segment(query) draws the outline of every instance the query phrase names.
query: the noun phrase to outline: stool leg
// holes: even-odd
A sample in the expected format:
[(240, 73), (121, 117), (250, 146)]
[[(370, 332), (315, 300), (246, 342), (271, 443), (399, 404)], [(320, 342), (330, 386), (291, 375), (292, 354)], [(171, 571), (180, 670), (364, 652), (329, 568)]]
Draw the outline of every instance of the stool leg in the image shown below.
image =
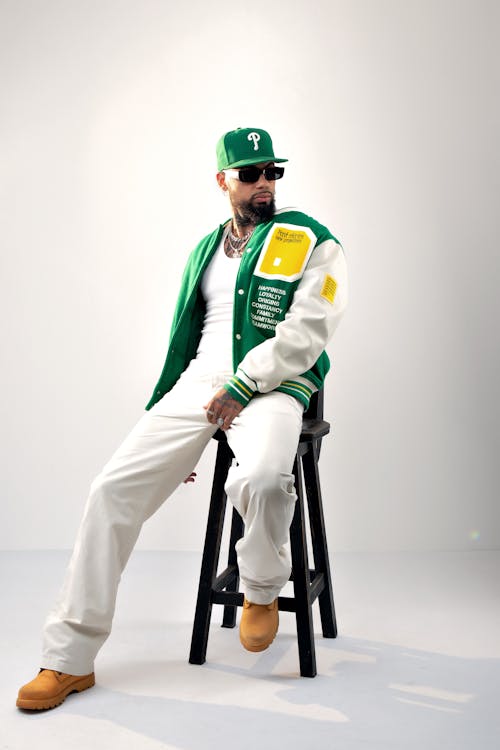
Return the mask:
[(325, 585), (318, 597), (322, 627), (323, 636), (329, 638), (335, 638), (337, 634), (337, 627), (334, 604), (325, 526), (317, 459), (318, 453), (315, 446), (311, 443), (308, 450), (302, 457), (306, 494), (308, 502), (311, 536), (315, 567), (316, 572), (321, 572), (324, 576)]
[(310, 580), (303, 498), (302, 481), (299, 461), (296, 457), (293, 471), (295, 479), (295, 489), (297, 496), (295, 511), (290, 530), (290, 536), (292, 560), (293, 580), (300, 668), (300, 675), (306, 677), (313, 677), (317, 675), (316, 665), (312, 608), (310, 593)]
[(232, 455), (226, 443), (221, 442), (218, 447), (207, 526), (201, 569), (197, 601), (194, 620), (189, 661), (193, 664), (201, 664), (205, 663), (212, 607), (212, 592), (213, 582), (217, 574), (217, 569), (219, 558), (224, 519), (227, 500), (224, 487), (229, 467), (232, 459)]
[[(232, 515), (232, 520), (230, 538), (228, 556), (228, 566), (235, 565), (237, 570), (237, 557), (235, 547), (236, 543), (243, 535), (244, 525), (241, 517), (235, 508), (233, 508)], [(232, 605), (224, 605), (222, 627), (234, 628), (236, 624), (237, 607)], [(236, 574), (226, 588), (227, 591), (236, 592), (239, 590), (239, 575)]]

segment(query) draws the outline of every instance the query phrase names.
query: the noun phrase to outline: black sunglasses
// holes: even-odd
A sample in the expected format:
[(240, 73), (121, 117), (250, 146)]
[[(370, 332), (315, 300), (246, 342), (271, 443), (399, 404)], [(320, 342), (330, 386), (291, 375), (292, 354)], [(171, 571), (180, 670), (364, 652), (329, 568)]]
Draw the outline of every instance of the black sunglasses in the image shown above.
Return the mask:
[(273, 166), (269, 166), (262, 168), (255, 166), (250, 166), (239, 169), (228, 169), (224, 171), (229, 174), (229, 176), (237, 179), (245, 183), (253, 183), (257, 182), (263, 173), (267, 181), (274, 181), (282, 178), (285, 170), (284, 167)]

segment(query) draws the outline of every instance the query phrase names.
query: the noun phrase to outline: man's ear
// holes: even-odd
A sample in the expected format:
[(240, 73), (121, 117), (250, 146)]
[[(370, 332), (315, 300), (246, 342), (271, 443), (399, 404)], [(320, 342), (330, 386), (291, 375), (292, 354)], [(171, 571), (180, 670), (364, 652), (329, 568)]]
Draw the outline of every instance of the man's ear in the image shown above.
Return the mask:
[(218, 172), (216, 176), (217, 182), (220, 188), (225, 192), (229, 189), (228, 188), (226, 182), (226, 178), (224, 172)]

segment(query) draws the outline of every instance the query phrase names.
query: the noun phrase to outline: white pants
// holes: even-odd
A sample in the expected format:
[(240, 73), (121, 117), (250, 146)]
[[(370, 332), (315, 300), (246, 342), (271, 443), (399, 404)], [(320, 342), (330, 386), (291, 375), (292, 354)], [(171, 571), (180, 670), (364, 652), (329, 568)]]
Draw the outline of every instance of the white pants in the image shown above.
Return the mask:
[[(168, 394), (143, 416), (93, 483), (59, 600), (46, 620), (41, 667), (76, 675), (92, 673), (97, 652), (110, 633), (119, 581), (143, 524), (194, 469), (205, 447), (217, 428), (208, 422), (203, 407), (226, 380), (226, 373), (216, 377), (193, 378), (185, 374)], [(273, 600), (289, 578), (291, 566), (286, 544), (296, 498), (292, 469), (302, 423), (303, 406), (294, 398), (284, 393), (274, 392), (255, 396), (234, 421), (226, 436), (238, 464), (230, 469), (226, 489), (228, 496), (245, 521), (245, 535), (236, 545), (243, 592), (250, 601), (263, 604)]]

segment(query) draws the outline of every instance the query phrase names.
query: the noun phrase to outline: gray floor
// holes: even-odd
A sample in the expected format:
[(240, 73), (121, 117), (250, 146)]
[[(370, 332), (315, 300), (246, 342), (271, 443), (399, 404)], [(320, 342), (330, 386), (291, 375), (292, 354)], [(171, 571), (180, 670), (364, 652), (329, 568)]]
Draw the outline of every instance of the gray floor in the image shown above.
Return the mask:
[(337, 640), (324, 640), (319, 634), (319, 616), (316, 611), (318, 677), (311, 679), (299, 677), (294, 614), (282, 613), (279, 636), (271, 648), (260, 655), (244, 652), (239, 643), (237, 630), (220, 629), (220, 608), (215, 607), (206, 665), (200, 667), (187, 664), (199, 562), (198, 554), (135, 552), (122, 582), (113, 633), (101, 652), (96, 666), (97, 686), (83, 694), (70, 696), (59, 709), (29, 715), (14, 707), (18, 686), (34, 676), (38, 661), (40, 627), (60, 583), (67, 557), (66, 553), (0, 552), (2, 582), (0, 750), (57, 749), (107, 750), (115, 746), (123, 750), (253, 748), (306, 748), (428, 750), (493, 750), (499, 747), (500, 633), (500, 552), (441, 553), (339, 554), (333, 556), (334, 591), (340, 628)]

